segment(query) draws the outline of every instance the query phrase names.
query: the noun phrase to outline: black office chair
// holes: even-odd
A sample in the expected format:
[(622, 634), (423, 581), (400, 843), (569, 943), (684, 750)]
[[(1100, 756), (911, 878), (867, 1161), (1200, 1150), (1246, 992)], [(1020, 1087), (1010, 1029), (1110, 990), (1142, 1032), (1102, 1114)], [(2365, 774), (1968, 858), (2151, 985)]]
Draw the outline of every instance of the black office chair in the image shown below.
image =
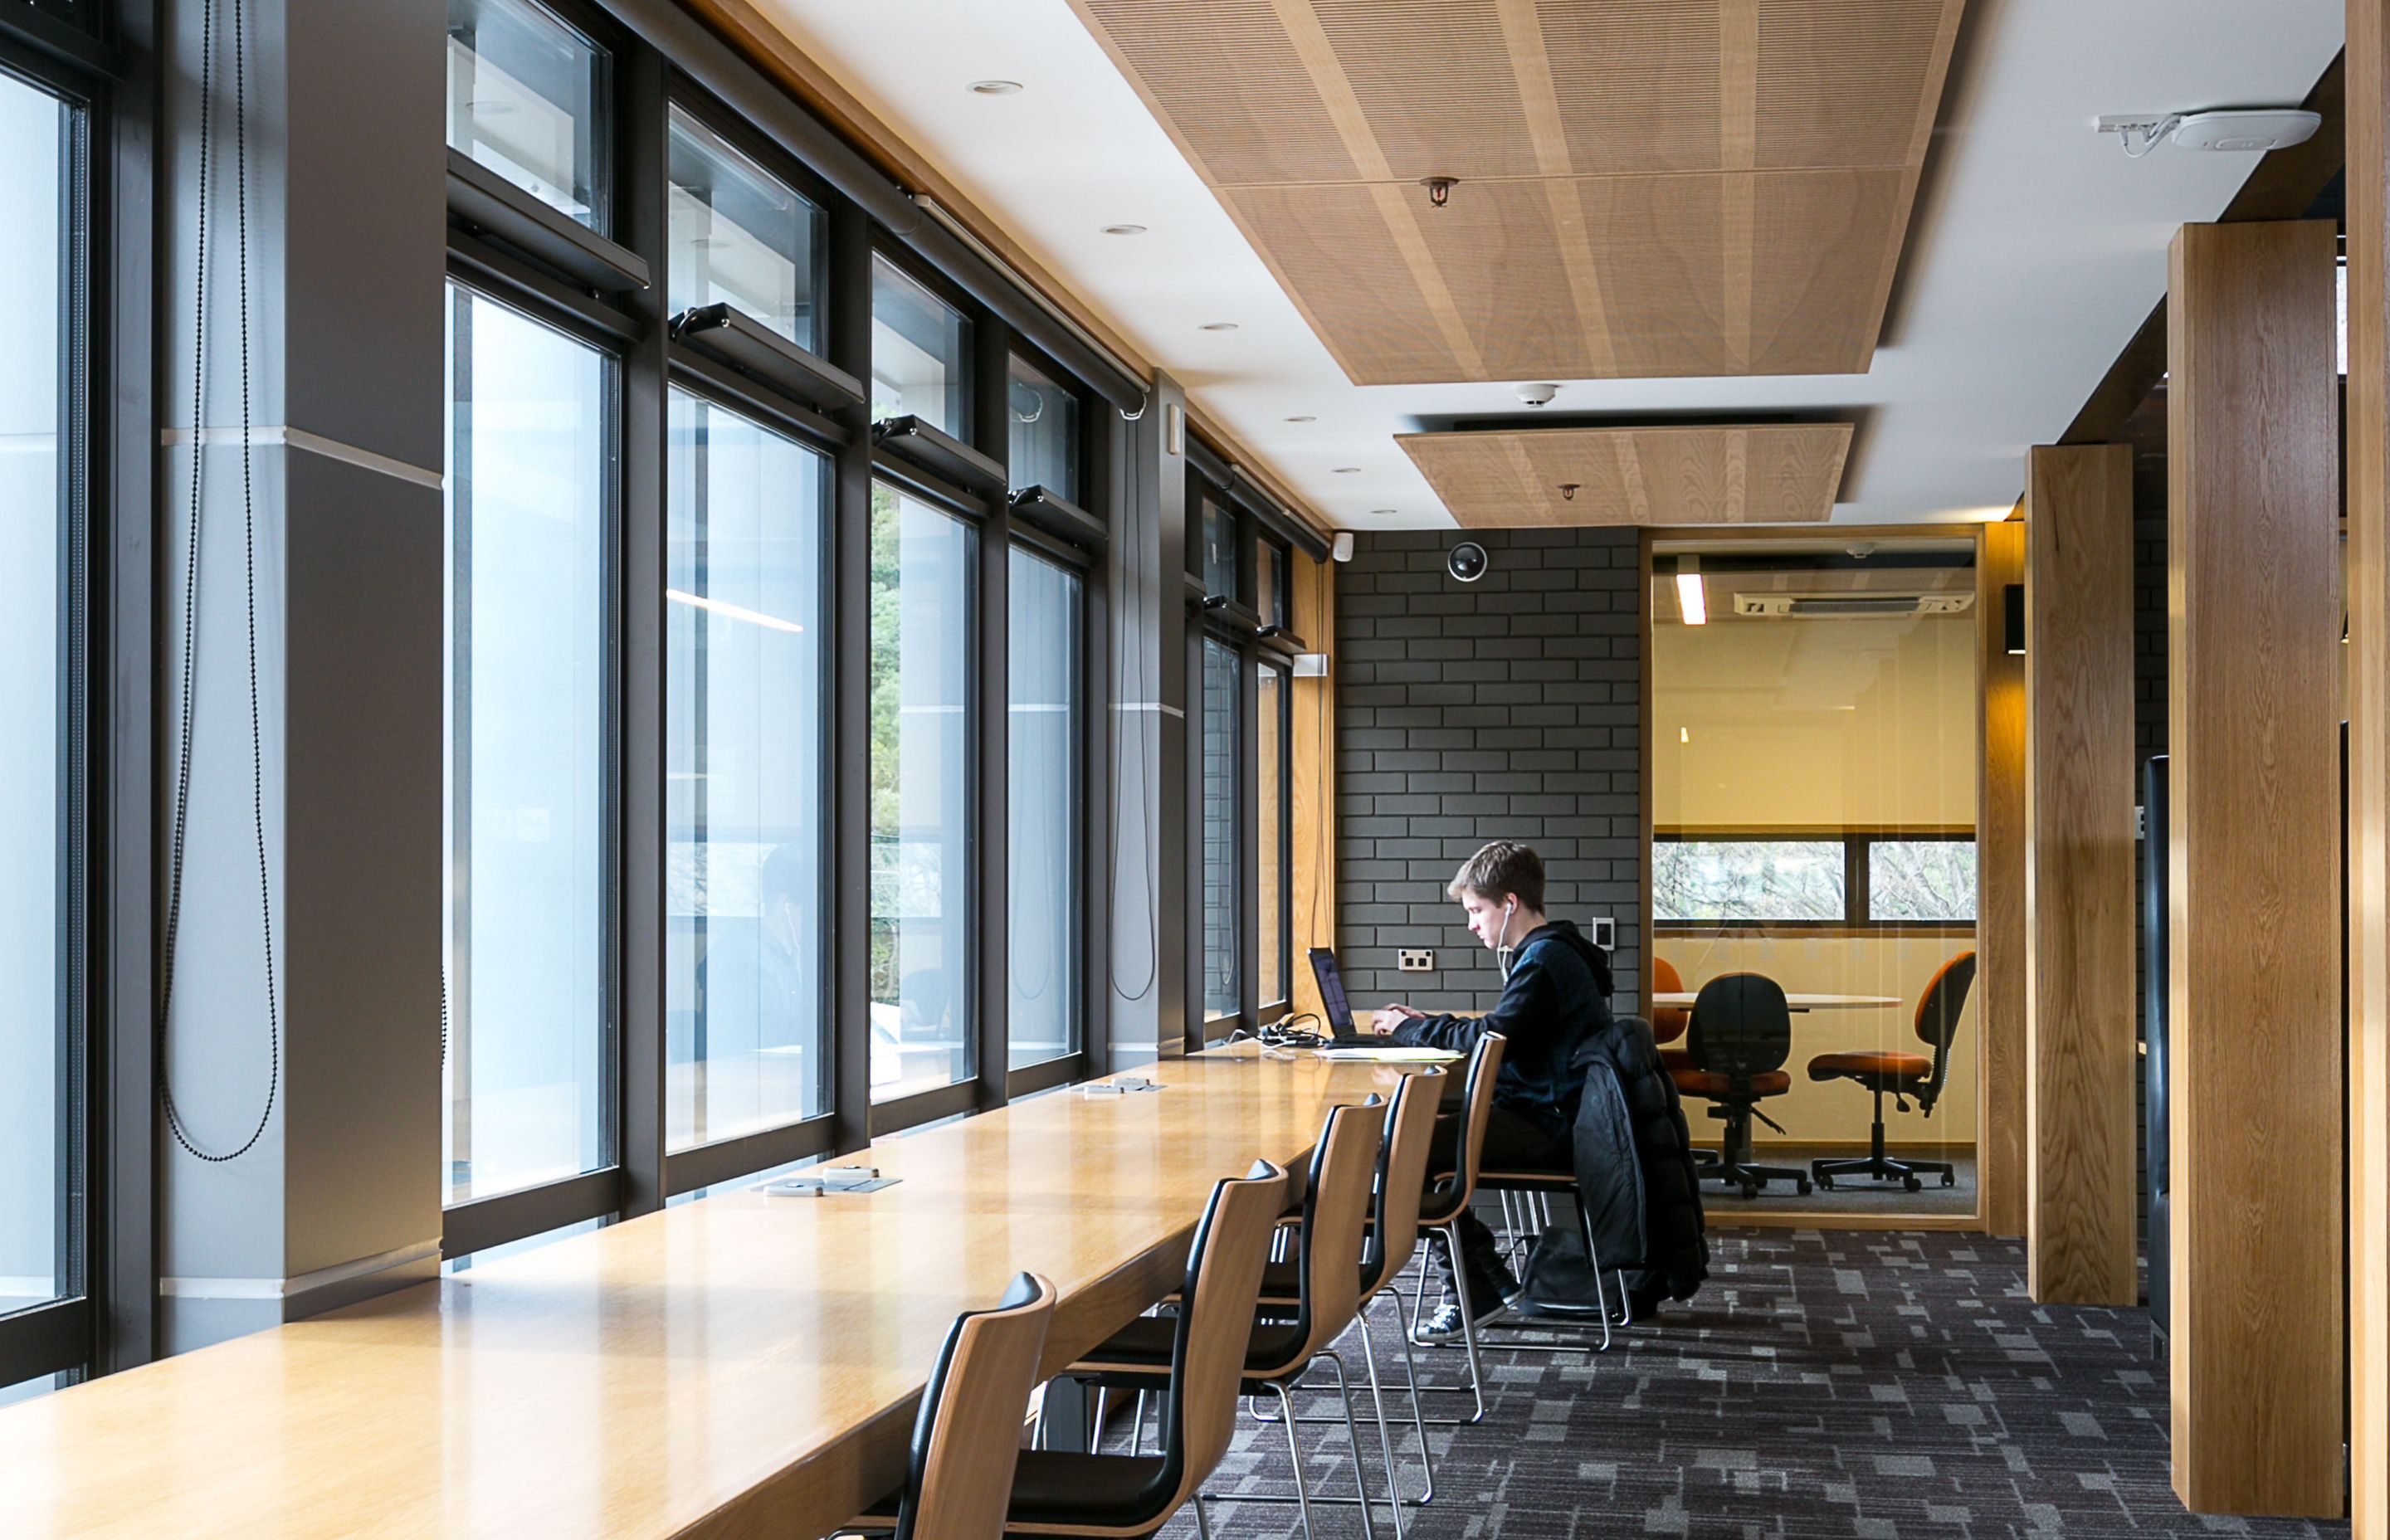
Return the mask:
[(1955, 1186), (1954, 1168), (1949, 1162), (1892, 1160), (1885, 1151), (1884, 1097), (1891, 1094), (1904, 1113), (1914, 1097), (1922, 1116), (1930, 1117), (1947, 1083), (1950, 1048), (1978, 967), (1972, 951), (1955, 956), (1937, 971), (1920, 1002), (1913, 1023), (1916, 1036), (1931, 1046), (1931, 1057), (1895, 1050), (1861, 1050), (1817, 1056), (1806, 1068), (1813, 1083), (1846, 1078), (1871, 1090), (1874, 1098), (1870, 1156), (1863, 1158), (1820, 1159), (1810, 1162), (1818, 1186), (1831, 1189), (1838, 1176), (1854, 1175), (1901, 1182), (1908, 1192), (1921, 1191), (1920, 1173), (1937, 1173), (1944, 1187)]
[(1772, 1180), (1791, 1181), (1802, 1196), (1811, 1191), (1809, 1174), (1797, 1169), (1757, 1165), (1753, 1161), (1752, 1124), (1754, 1118), (1783, 1134), (1784, 1128), (1758, 1109), (1762, 1099), (1788, 1093), (1792, 1077), (1782, 1069), (1791, 1049), (1791, 1014), (1784, 992), (1772, 979), (1757, 973), (1731, 973), (1714, 978), (1701, 987), (1694, 1005), (1686, 1042), (1694, 1067), (1671, 1073), (1681, 1093), (1715, 1103), (1707, 1115), (1724, 1121), (1719, 1161), (1698, 1168), (1703, 1179), (1714, 1178), (1753, 1199)]

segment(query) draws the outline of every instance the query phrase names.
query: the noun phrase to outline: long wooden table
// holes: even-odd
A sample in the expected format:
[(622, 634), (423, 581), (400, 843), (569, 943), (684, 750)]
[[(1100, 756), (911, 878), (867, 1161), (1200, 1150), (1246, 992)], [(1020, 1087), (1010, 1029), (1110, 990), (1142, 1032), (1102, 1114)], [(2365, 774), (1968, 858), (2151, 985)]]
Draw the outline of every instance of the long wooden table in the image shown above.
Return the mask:
[(909, 1422), (939, 1342), (958, 1311), (991, 1304), (1019, 1270), (1046, 1274), (1061, 1292), (1046, 1354), (1048, 1372), (1080, 1355), (1177, 1283), (1192, 1227), (1214, 1182), (1264, 1157), (1289, 1164), (1306, 1158), (1327, 1108), (1393, 1088), (1405, 1067), (1255, 1057), (1231, 1048), (1137, 1071), (1165, 1086), (1158, 1093), (1092, 1097), (1062, 1092), (874, 1146), (867, 1160), (901, 1183), (875, 1193), (796, 1199), (737, 1190), (0, 1410), (0, 1535), (102, 1537), (493, 1536), (759, 1537), (821, 1535), (897, 1483)]

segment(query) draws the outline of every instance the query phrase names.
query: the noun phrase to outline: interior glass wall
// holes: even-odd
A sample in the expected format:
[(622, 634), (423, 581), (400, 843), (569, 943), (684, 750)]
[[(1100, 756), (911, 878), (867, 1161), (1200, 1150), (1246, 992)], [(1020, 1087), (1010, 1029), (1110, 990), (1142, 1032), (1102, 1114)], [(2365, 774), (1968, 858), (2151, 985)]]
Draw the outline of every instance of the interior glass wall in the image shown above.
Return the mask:
[(615, 424), (611, 361), (597, 350), (464, 286), (451, 285), (447, 339), (449, 397), (447, 459), (445, 973), (450, 1013), (443, 1124), (447, 1201), (457, 1203), (603, 1168), (614, 1161), (609, 766), (611, 763), (610, 583)]
[(82, 515), (71, 473), (74, 406), (68, 195), (74, 184), (75, 117), (56, 96), (3, 73), (0, 77), (0, 1316), (79, 1292), (83, 1085), (78, 993), (69, 983), (80, 970), (76, 901), (82, 823), (75, 790), (84, 757), (79, 723), (68, 705), (78, 695), (75, 531)]
[[(1980, 1040), (1971, 977), (1976, 901), (1974, 828), (1981, 718), (1972, 537), (1923, 539), (1663, 542), (1655, 545), (1651, 622), (1653, 954), (1688, 993), (1738, 971), (1765, 975), (1790, 996), (1789, 1029), (1739, 1061), (1742, 1017), (1719, 999), (1667, 1047), (1747, 1071), (1781, 1068), (1790, 1084), (1756, 1104), (1780, 1129), (1754, 1119), (1752, 1165), (1776, 1174), (1752, 1198), (1713, 1177), (1704, 1191), (1715, 1209), (1973, 1213)], [(1917, 1171), (1918, 1193), (1897, 1174), (1821, 1172), (1813, 1162), (1869, 1159), (1879, 1083), (1895, 1088), (1881, 1103), (1890, 1158), (1950, 1166)], [(1716, 1097), (1686, 1097), (1696, 1138), (1716, 1149), (1722, 1123), (1704, 1115)], [(1685, 1023), (1662, 1010), (1654, 1021), (1664, 1033)], [(1935, 1025), (1956, 1021), (1946, 1046)]]
[(824, 456), (743, 417), (678, 391), (670, 399), (666, 652), (666, 1007), (668, 1149), (676, 1150), (818, 1115), (829, 1110), (829, 1063), (823, 968), (825, 904), (823, 716)]
[(1007, 894), (1008, 1068), (1018, 1069), (1070, 1054), (1080, 1046), (1079, 837), (1081, 711), (1081, 580), (1074, 572), (1017, 546), (1009, 552)]
[(971, 643), (977, 531), (960, 519), (882, 483), (874, 487), (871, 529), (870, 839), (871, 842), (870, 1083), (874, 1100), (895, 1099), (972, 1077), (973, 989)]

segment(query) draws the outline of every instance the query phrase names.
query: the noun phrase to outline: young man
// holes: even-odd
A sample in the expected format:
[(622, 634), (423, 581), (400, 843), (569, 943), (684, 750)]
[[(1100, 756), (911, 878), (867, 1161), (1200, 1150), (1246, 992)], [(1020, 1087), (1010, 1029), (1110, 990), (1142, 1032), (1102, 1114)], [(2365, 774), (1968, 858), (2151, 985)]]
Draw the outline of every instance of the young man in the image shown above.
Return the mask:
[[(1401, 1045), (1440, 1047), (1467, 1055), (1487, 1032), (1507, 1039), (1484, 1145), (1483, 1164), (1491, 1169), (1567, 1171), (1573, 1166), (1572, 1129), (1578, 1111), (1584, 1071), (1576, 1066), (1581, 1046), (1610, 1026), (1613, 981), (1607, 958), (1567, 920), (1549, 921), (1543, 912), (1546, 873), (1537, 853), (1521, 842), (1497, 841), (1483, 846), (1464, 864), (1446, 890), (1464, 905), (1470, 930), (1496, 955), (1506, 979), (1495, 1010), (1480, 1018), (1429, 1014), (1397, 1004), (1377, 1013), (1373, 1030)], [(1471, 1308), (1480, 1322), (1500, 1313), (1516, 1289), (1489, 1229), (1471, 1213), (1464, 1213), (1458, 1223)], [(1431, 1235), (1431, 1260), (1445, 1288), (1444, 1304), (1419, 1330), (1421, 1341), (1445, 1341), (1460, 1334), (1462, 1309), (1443, 1233)], [(1451, 1171), (1457, 1149), (1457, 1119), (1440, 1118), (1431, 1171)]]

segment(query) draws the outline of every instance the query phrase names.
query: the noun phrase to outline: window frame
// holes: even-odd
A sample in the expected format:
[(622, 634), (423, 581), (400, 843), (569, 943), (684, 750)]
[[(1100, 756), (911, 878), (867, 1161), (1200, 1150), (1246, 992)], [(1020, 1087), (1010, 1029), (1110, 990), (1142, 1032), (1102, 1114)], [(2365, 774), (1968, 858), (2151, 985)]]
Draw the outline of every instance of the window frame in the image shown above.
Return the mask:
[(1652, 918), (1653, 932), (1678, 936), (1792, 935), (1821, 937), (1882, 937), (1972, 933), (1980, 918), (1925, 920), (1877, 919), (1870, 915), (1870, 851), (1876, 842), (1945, 842), (1976, 844), (1979, 837), (1973, 826), (1940, 825), (1822, 826), (1818, 827), (1656, 826), (1651, 832), (1652, 844), (1725, 842), (1807, 844), (1838, 843), (1844, 848), (1844, 915), (1835, 920), (1706, 918), (1681, 919)]

